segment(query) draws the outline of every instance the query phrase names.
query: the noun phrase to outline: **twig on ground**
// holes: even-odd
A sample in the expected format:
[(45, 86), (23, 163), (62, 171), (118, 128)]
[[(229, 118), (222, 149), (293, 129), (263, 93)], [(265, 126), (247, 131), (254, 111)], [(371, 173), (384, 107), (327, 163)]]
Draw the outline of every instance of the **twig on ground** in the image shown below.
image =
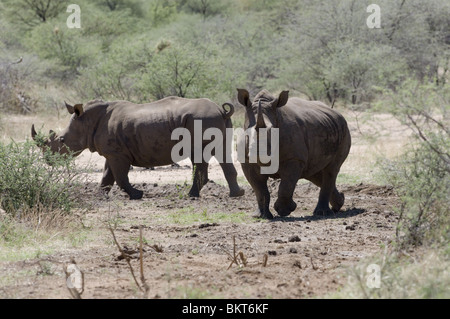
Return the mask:
[(142, 230), (142, 226), (139, 227), (140, 235), (140, 275), (141, 275), (140, 279), (142, 283), (142, 285), (144, 289), (144, 294), (145, 298), (148, 298), (149, 290), (150, 290), (145, 278), (144, 274), (143, 265), (143, 241)]
[(126, 261), (128, 265), (133, 278), (135, 282), (139, 289), (143, 292), (145, 292), (144, 290), (138, 282), (134, 273), (133, 267), (132, 266), (130, 262), (130, 256), (124, 252), (117, 240), (115, 236), (114, 231), (110, 225), (108, 225), (108, 228), (111, 233), (113, 237), (113, 239), (121, 254), (121, 255)]

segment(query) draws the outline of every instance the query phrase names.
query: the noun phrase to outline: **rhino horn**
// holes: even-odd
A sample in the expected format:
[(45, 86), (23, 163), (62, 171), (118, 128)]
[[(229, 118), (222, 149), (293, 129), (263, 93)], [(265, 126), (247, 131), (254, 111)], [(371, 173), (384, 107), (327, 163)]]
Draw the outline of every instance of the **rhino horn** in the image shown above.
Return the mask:
[(31, 131), (31, 135), (33, 140), (35, 140), (35, 138), (37, 134), (36, 130), (35, 129), (34, 124), (32, 124)]
[(259, 100), (259, 102), (257, 112), (257, 118), (256, 127), (259, 128), (263, 128), (265, 127), (265, 123), (264, 121), (262, 109), (261, 100)]

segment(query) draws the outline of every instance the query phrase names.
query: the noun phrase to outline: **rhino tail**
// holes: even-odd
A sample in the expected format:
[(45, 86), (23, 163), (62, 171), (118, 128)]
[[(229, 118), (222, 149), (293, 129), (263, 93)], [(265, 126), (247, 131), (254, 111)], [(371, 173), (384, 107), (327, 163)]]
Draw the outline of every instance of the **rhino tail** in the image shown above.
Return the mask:
[[(229, 103), (224, 103), (222, 106), (224, 112), (223, 116), (225, 120), (230, 119), (231, 117), (234, 113), (235, 109), (233, 104)], [(227, 110), (226, 106), (228, 106), (229, 109)]]

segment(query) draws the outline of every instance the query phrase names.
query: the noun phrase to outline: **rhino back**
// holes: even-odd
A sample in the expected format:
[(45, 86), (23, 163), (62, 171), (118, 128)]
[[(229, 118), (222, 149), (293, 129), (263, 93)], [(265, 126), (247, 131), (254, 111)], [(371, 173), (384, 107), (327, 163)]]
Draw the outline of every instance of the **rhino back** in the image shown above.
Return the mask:
[(219, 108), (216, 104), (206, 99), (187, 99), (175, 97), (170, 97), (152, 103), (142, 104), (136, 104), (125, 101), (110, 102), (106, 113), (99, 126), (96, 140), (101, 149), (99, 153), (106, 156), (115, 156), (115, 154), (129, 158), (132, 164), (138, 166), (155, 166), (172, 164), (171, 150), (178, 141), (171, 140), (171, 134), (174, 129), (183, 127), (190, 129), (194, 120), (198, 119), (210, 126), (215, 125), (224, 125), (224, 121)]
[(283, 152), (290, 154), (286, 157), (294, 157), (306, 163), (305, 175), (311, 175), (322, 169), (342, 153), (348, 153), (350, 146), (350, 135), (345, 118), (341, 114), (322, 103), (318, 101), (309, 101), (298, 98), (291, 98), (283, 108), (282, 113), (282, 119), (280, 125), (280, 140), (285, 141), (286, 147), (280, 144), (280, 158), (284, 157)]

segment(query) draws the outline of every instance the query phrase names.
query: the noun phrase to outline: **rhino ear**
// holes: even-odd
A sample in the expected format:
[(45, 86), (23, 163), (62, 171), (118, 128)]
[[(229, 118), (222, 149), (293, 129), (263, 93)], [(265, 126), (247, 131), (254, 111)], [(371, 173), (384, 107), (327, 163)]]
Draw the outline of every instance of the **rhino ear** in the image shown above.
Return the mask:
[(69, 113), (69, 114), (73, 114), (74, 112), (74, 106), (73, 106), (69, 104), (64, 101), (66, 107)]
[(79, 117), (84, 113), (83, 106), (82, 104), (78, 104), (74, 105), (74, 110), (75, 114)]
[(249, 92), (245, 89), (239, 89), (239, 88), (237, 89), (238, 93), (238, 99), (239, 103), (247, 107), (251, 107), (252, 103), (251, 104)]
[(282, 91), (279, 96), (276, 103), (275, 104), (277, 108), (280, 107), (284, 106), (288, 101), (289, 95), (289, 91)]

